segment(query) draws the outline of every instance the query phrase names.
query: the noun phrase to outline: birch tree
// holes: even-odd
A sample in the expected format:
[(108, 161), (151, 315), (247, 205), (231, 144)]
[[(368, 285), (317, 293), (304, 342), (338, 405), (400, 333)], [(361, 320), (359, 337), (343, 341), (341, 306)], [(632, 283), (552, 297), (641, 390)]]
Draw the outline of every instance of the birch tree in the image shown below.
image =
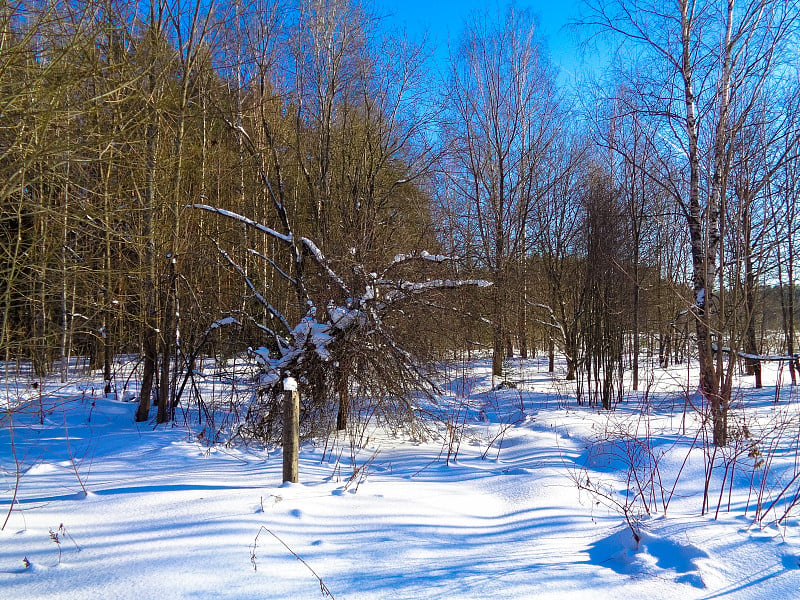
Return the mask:
[(732, 144), (740, 128), (767, 89), (785, 49), (792, 39), (798, 9), (789, 0), (757, 0), (740, 4), (732, 0), (680, 0), (666, 4), (652, 0), (616, 0), (612, 2), (587, 2), (587, 15), (583, 22), (616, 37), (642, 60), (636, 71), (636, 92), (641, 98), (643, 116), (656, 122), (661, 165), (678, 165), (680, 176), (659, 178), (681, 212), (691, 244), (691, 272), (694, 301), (692, 309), (700, 368), (699, 389), (708, 406), (713, 427), (713, 443), (724, 446), (727, 441), (727, 416), (730, 397), (730, 361), (726, 366), (721, 351), (724, 333), (717, 326), (712, 308), (721, 273), (721, 213), (728, 187)]

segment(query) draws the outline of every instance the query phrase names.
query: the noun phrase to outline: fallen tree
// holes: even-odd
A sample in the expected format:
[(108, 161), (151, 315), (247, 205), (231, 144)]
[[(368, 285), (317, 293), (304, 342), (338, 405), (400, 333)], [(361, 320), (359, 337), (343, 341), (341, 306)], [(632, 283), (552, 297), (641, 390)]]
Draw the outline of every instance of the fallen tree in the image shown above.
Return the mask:
[[(433, 390), (435, 386), (418, 360), (398, 342), (388, 319), (434, 292), (470, 287), (487, 287), (491, 284), (483, 280), (435, 278), (415, 282), (400, 275), (404, 265), (417, 262), (424, 267), (452, 261), (453, 257), (431, 254), (425, 251), (397, 255), (381, 271), (369, 271), (362, 265), (354, 264), (346, 282), (334, 269), (316, 243), (309, 238), (295, 235), (281, 195), (280, 170), (276, 169), (278, 180), (278, 193), (262, 169), (261, 180), (282, 225), (279, 231), (237, 213), (201, 203), (192, 204), (193, 208), (217, 214), (261, 233), (286, 250), (291, 258), (290, 264), (281, 267), (272, 259), (249, 248), (248, 253), (259, 257), (295, 291), (297, 307), (305, 307), (305, 314), (294, 324), (256, 284), (234, 257), (217, 243), (217, 248), (228, 265), (240, 275), (254, 298), (265, 310), (270, 323), (255, 322), (256, 327), (266, 334), (271, 343), (248, 349), (260, 365), (261, 373), (255, 392), (256, 401), (251, 405), (245, 421), (251, 435), (269, 443), (280, 439), (284, 448), (296, 446), (298, 431), (298, 427), (286, 427), (284, 413), (298, 420), (298, 411), (283, 411), (297, 392), (302, 399), (302, 411), (307, 422), (336, 405), (336, 431), (346, 430), (351, 406), (351, 390), (356, 387), (371, 404), (371, 409), (385, 415), (414, 414), (409, 395), (420, 390)], [(309, 291), (311, 276), (315, 281), (315, 295)]]

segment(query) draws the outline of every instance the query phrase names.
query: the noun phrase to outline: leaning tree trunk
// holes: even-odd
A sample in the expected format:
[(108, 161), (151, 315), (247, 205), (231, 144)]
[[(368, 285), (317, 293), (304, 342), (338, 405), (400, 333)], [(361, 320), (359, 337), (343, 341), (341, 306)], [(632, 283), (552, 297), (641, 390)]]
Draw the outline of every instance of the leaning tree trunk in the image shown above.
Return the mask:
[(151, 392), (156, 369), (157, 357), (157, 305), (155, 297), (153, 231), (153, 217), (155, 197), (155, 173), (156, 163), (155, 152), (157, 129), (155, 122), (147, 125), (147, 165), (145, 199), (146, 205), (143, 212), (144, 227), (143, 236), (144, 249), (142, 263), (145, 278), (144, 283), (145, 307), (143, 329), (143, 350), (144, 356), (143, 375), (139, 403), (136, 416), (136, 422), (147, 421), (151, 404)]

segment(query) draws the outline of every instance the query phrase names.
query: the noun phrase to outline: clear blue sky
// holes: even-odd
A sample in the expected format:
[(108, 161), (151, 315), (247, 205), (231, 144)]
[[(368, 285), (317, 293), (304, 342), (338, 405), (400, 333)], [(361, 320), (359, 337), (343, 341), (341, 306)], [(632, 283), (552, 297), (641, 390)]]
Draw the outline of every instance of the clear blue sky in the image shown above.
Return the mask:
[[(431, 41), (437, 45), (436, 58), (439, 62), (444, 62), (448, 54), (448, 40), (455, 41), (461, 30), (464, 22), (471, 13), (499, 6), (502, 12), (507, 3), (501, 2), (474, 0), (365, 0), (374, 6), (379, 13), (388, 15), (387, 25), (405, 28), (412, 37), (418, 37), (427, 31)], [(572, 78), (572, 71), (580, 69), (580, 54), (574, 32), (563, 29), (564, 24), (579, 15), (579, 2), (575, 0), (524, 0), (514, 3), (520, 8), (529, 9), (534, 16), (548, 44), (553, 62), (562, 70), (562, 77)]]

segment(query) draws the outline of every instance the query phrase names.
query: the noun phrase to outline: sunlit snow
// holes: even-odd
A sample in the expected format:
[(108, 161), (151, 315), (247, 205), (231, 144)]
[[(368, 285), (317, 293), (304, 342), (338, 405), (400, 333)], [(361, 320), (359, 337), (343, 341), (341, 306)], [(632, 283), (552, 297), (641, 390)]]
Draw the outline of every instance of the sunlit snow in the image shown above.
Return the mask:
[[(696, 374), (684, 364), (653, 372), (642, 392), (632, 393), (611, 413), (576, 404), (574, 384), (563, 381), (563, 368), (550, 376), (546, 358), (509, 362), (514, 388), (492, 392), (489, 360), (460, 361), (441, 366), (440, 382), (445, 393), (423, 408), (440, 420), (414, 430), (389, 430), (351, 424), (351, 433), (303, 443), (300, 456), (300, 484), (281, 484), (281, 449), (209, 443), (230, 428), (236, 403), (246, 403), (255, 368), (243, 363), (197, 365), (205, 406), (178, 410), (175, 425), (135, 424), (131, 389), (121, 389), (134, 362), (118, 366), (117, 396), (103, 397), (103, 382), (74, 370), (71, 385), (50, 381), (34, 389), (27, 373), (10, 364), (3, 388), (0, 454), (0, 525), (0, 595), (4, 598), (195, 598), (323, 598), (319, 579), (335, 598), (359, 599), (572, 598), (800, 598), (800, 541), (796, 506), (799, 485), (798, 392), (787, 385), (776, 389), (777, 366), (765, 365), (765, 389), (753, 390), (751, 380), (742, 376), (731, 416), (732, 446), (716, 451), (706, 444), (700, 418), (700, 398), (686, 392)], [(702, 501), (710, 460), (714, 458), (706, 501)]]

